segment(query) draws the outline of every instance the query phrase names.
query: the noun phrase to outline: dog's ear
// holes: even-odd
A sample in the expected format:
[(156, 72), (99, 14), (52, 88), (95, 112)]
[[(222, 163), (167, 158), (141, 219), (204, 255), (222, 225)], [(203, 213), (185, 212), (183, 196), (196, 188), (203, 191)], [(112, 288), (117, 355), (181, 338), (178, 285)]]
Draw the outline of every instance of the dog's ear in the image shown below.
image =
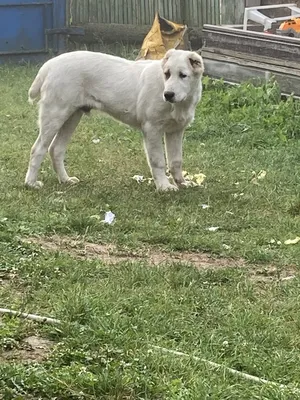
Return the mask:
[(204, 71), (203, 59), (202, 58), (197, 52), (191, 52), (189, 56), (189, 61), (195, 73), (202, 74)]
[(166, 53), (163, 59), (162, 60), (162, 65), (164, 66), (171, 55), (174, 51), (177, 51), (174, 49), (169, 49)]

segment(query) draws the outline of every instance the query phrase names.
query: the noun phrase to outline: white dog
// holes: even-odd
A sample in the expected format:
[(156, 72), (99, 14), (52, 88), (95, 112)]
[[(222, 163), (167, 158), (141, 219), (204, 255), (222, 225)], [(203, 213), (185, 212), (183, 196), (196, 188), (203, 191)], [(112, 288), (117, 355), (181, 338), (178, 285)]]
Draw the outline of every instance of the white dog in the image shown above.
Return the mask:
[[(40, 133), (32, 148), (30, 160), (25, 182), (28, 187), (41, 188), (43, 183), (37, 180), (38, 170), (48, 149), (60, 183), (78, 183), (77, 177), (69, 177), (65, 169), (64, 160), (67, 145), (84, 112), (94, 109), (100, 110), (133, 127), (141, 129), (144, 135), (144, 143), (149, 165), (157, 190), (175, 190), (186, 183), (182, 174), (182, 141), (184, 129), (193, 121), (196, 106), (201, 97), (202, 87), (201, 80), (204, 68), (201, 56), (194, 52), (179, 50), (169, 50), (162, 61), (131, 61), (109, 55), (85, 51), (70, 52), (56, 57), (46, 62), (39, 71), (29, 91), (29, 102), (40, 95), (39, 110), (39, 121)], [(163, 135), (165, 140), (166, 152), (169, 168), (176, 186), (170, 183), (166, 175), (166, 165), (163, 144)]]

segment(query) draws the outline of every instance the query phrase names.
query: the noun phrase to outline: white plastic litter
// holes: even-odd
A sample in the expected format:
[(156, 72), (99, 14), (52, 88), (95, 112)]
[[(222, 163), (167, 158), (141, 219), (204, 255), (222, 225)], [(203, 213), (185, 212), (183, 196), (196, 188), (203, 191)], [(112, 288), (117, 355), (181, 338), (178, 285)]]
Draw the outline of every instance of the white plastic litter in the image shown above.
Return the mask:
[(132, 178), (132, 179), (137, 181), (139, 183), (143, 182), (145, 180), (144, 177), (145, 176), (139, 175), (134, 175)]
[(103, 221), (103, 222), (108, 224), (110, 225), (114, 222), (115, 218), (115, 214), (113, 212), (109, 211), (105, 213), (105, 217)]
[(211, 226), (213, 227), (208, 227), (207, 230), (211, 232), (217, 232), (215, 231), (219, 230), (220, 227), (216, 226)]
[(206, 209), (210, 207), (208, 204), (201, 204), (202, 209)]
[(232, 247), (226, 244), (223, 244), (222, 247), (226, 250), (228, 250)]
[(92, 139), (92, 141), (95, 145), (96, 144), (100, 143), (100, 139), (98, 138), (94, 138), (96, 139)]

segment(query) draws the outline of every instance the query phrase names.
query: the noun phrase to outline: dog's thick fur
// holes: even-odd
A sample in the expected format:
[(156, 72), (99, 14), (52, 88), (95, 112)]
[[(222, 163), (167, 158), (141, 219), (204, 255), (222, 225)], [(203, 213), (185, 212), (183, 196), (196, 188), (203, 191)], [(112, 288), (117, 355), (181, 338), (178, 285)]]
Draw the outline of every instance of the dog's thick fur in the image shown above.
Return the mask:
[[(78, 183), (77, 177), (69, 177), (65, 169), (64, 160), (67, 145), (84, 112), (94, 109), (100, 110), (133, 127), (141, 129), (144, 135), (145, 150), (155, 183), (158, 190), (173, 190), (186, 183), (182, 174), (182, 140), (184, 129), (194, 119), (195, 108), (201, 97), (202, 88), (201, 79), (203, 72), (202, 58), (195, 52), (179, 50), (169, 50), (162, 61), (131, 61), (109, 55), (84, 51), (78, 51), (64, 54), (50, 60), (41, 67), (29, 91), (29, 102), (40, 96), (39, 109), (39, 121), (40, 133), (32, 148), (28, 170), (25, 181), (27, 186), (39, 188), (43, 185), (37, 178), (39, 168), (48, 148), (59, 182)], [(171, 184), (166, 175), (166, 168), (163, 145), (163, 135), (165, 135), (165, 142), (168, 165), (176, 186)]]

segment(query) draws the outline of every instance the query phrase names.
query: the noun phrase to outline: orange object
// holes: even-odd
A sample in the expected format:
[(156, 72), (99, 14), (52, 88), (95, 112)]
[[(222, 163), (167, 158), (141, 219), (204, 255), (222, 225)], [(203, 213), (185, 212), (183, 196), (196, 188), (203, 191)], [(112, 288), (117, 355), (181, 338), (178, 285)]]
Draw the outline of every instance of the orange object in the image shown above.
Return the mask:
[(283, 35), (291, 37), (300, 37), (300, 18), (298, 17), (293, 17), (290, 19), (285, 21), (280, 25), (279, 30), (281, 35)]
[(157, 12), (151, 29), (144, 39), (142, 46), (137, 59), (162, 59), (164, 56), (167, 50), (174, 48), (183, 49), (187, 49), (187, 34), (186, 36), (187, 29), (187, 25), (178, 24), (168, 20), (160, 16)]

